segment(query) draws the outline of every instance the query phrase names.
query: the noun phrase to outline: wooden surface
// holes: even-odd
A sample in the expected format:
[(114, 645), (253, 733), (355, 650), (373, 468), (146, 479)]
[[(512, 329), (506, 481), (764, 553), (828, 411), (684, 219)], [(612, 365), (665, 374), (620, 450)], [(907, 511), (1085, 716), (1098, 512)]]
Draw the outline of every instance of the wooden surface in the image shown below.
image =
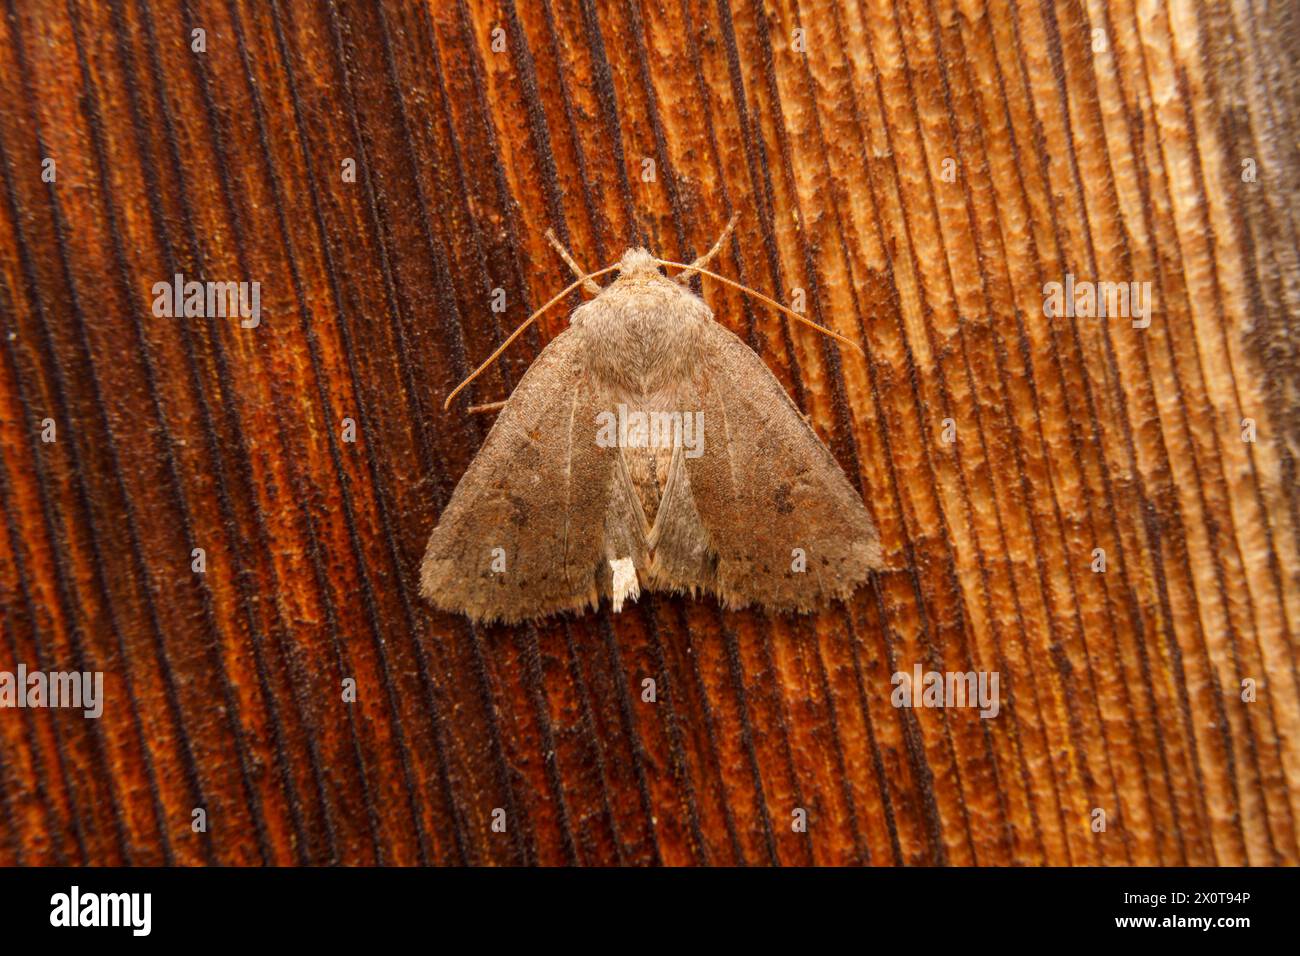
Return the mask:
[[(65, 710), (0, 710), (0, 863), (1273, 864), (1300, 860), (1300, 527), (1295, 460), (1300, 444), (1296, 6), (1259, 0), (846, 0), (444, 1), (420, 5), (292, 0), (4, 0), (0, 20), (0, 627), (0, 669), (103, 670), (109, 699), (99, 721)], [(569, 276), (542, 236), (552, 226), (588, 269), (610, 263), (632, 242), (681, 260), (706, 249), (734, 210), (742, 219), (717, 269), (788, 303), (803, 288), (809, 315), (864, 344), (866, 363), (707, 280), (702, 289), (721, 322), (749, 338), (862, 489), (892, 567), (849, 605), (808, 619), (721, 612), (713, 602), (644, 597), (635, 607), (519, 628), (474, 628), (419, 601), (416, 570), (428, 533), (491, 423), (441, 398)], [(1001, 712), (892, 707), (890, 674), (915, 666), (1000, 673)], [(1076, 278), (1152, 282), (1152, 323), (1043, 316), (1044, 283)], [(153, 283), (186, 278), (261, 282), (262, 322), (154, 316)], [(470, 392), (472, 403), (502, 399), (566, 317), (557, 309)]]

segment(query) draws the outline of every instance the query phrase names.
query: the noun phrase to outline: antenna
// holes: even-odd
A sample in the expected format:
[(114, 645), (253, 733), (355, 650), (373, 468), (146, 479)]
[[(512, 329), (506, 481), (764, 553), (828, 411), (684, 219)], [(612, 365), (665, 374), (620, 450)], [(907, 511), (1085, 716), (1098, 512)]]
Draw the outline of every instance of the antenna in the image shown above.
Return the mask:
[(537, 310), (527, 319), (472, 373), (449, 394), (444, 403), (444, 410), (448, 409), (453, 399), (485, 370), (521, 335), (523, 331), (549, 309), (576, 289), (592, 279), (618, 269), (619, 265), (615, 264), (580, 277)]
[(816, 330), (850, 347), (865, 359), (865, 353), (859, 345), (841, 334), (818, 324), (782, 305), (764, 294), (695, 264), (689, 265), (668, 260), (656, 259), (658, 265), (677, 267), (705, 275), (752, 296), (803, 324)]

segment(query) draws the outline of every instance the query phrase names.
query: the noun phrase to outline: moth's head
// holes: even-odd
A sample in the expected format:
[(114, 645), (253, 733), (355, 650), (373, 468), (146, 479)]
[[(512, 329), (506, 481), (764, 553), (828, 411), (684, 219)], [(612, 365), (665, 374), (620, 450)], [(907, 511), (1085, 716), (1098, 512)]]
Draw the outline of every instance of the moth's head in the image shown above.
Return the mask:
[(618, 264), (620, 278), (626, 278), (643, 277), (652, 275), (662, 277), (656, 258), (644, 248), (630, 248), (623, 254)]

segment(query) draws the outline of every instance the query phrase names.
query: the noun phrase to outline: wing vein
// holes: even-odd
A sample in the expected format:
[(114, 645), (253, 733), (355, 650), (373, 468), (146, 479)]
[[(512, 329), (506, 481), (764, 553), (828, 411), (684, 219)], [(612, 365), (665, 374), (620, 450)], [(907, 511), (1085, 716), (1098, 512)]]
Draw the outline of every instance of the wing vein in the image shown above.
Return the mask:
[(569, 575), (569, 534), (572, 511), (572, 480), (573, 440), (579, 394), (579, 390), (575, 388), (572, 395), (567, 445), (565, 451), (564, 487), (565, 491), (563, 532), (562, 541), (562, 573), (567, 584), (573, 584)]

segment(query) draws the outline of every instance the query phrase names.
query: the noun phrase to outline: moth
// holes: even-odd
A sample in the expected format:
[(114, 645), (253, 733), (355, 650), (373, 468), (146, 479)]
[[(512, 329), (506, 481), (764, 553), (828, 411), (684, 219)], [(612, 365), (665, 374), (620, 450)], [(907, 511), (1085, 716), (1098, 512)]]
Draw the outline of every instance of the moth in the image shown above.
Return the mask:
[[(595, 296), (572, 311), (567, 327), (543, 349), (505, 403), (492, 427), (433, 530), (421, 566), (421, 594), (438, 607), (480, 621), (514, 622), (593, 607), (607, 597), (616, 613), (643, 590), (713, 595), (727, 609), (755, 605), (777, 612), (808, 611), (847, 597), (882, 564), (878, 535), (864, 503), (832, 455), (758, 355), (723, 325), (685, 281), (698, 272), (754, 295), (792, 317), (856, 348), (853, 343), (760, 294), (705, 269), (734, 227), (734, 218), (709, 252), (689, 265), (657, 258), (642, 248), (628, 249), (615, 265), (586, 274), (548, 231), (551, 242), (579, 278), (520, 326), (492, 356), (448, 397), (444, 408), (546, 309), (582, 286)], [(593, 279), (615, 270), (619, 275), (602, 289)], [(661, 266), (684, 269), (675, 278), (664, 274)]]

